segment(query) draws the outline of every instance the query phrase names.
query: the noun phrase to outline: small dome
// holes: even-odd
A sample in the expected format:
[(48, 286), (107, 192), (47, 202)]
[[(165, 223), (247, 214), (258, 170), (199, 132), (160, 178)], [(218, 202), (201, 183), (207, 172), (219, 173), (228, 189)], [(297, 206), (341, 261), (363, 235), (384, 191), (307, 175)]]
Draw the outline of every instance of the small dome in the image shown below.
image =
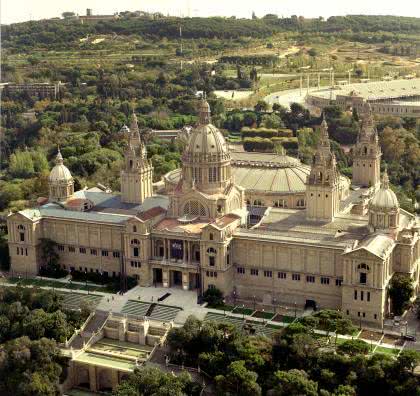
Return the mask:
[(399, 209), (399, 203), (396, 194), (390, 189), (389, 184), (389, 179), (386, 170), (381, 181), (381, 186), (374, 196), (370, 204), (371, 208), (376, 209), (384, 209), (388, 210), (393, 209)]
[(49, 182), (64, 183), (65, 183), (73, 181), (72, 175), (71, 174), (69, 170), (63, 163), (63, 158), (60, 151), (59, 149), (56, 158), (56, 164), (51, 171), (49, 177)]

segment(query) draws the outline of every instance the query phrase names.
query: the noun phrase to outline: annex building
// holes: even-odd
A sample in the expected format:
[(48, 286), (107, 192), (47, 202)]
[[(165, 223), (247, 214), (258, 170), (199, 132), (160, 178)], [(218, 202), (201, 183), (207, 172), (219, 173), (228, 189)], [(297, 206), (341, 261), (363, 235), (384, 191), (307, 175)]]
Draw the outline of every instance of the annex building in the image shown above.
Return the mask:
[(267, 305), (286, 304), (340, 309), (350, 318), (380, 327), (390, 310), (389, 283), (394, 273), (403, 273), (410, 277), (418, 293), (419, 287), (420, 245), (419, 238), (420, 224), (416, 216), (401, 209), (396, 196), (390, 188), (387, 173), (380, 174), (381, 151), (370, 105), (363, 106), (361, 129), (354, 150), (353, 181), (340, 175), (329, 141), (326, 120), (321, 123), (321, 137), (311, 166), (303, 165), (296, 159), (282, 155), (251, 153), (231, 153), (221, 132), (211, 123), (210, 108), (204, 99), (199, 102), (199, 122), (186, 137), (181, 169), (166, 174), (157, 195), (152, 182), (153, 170), (134, 114), (130, 126), (122, 128), (128, 139), (124, 165), (121, 171), (121, 194), (106, 193), (95, 188), (75, 191), (73, 179), (59, 151), (49, 178), (49, 203), (36, 208), (23, 210), (8, 217), (9, 243), (13, 271), (36, 275), (42, 263), (40, 245), (41, 238), (50, 238), (56, 242), (61, 264), (67, 270), (97, 271), (109, 276), (128, 274), (137, 278), (141, 286), (181, 287), (185, 289), (197, 289), (198, 293), (215, 286), (234, 299), (259, 301)]
[(362, 111), (365, 101), (369, 103), (374, 114), (389, 115), (400, 117), (420, 117), (420, 78), (402, 79), (387, 81), (365, 82), (342, 85), (338, 85), (328, 88), (322, 88), (309, 92), (305, 99), (306, 104), (311, 108), (321, 110), (325, 107), (334, 104), (338, 105), (341, 109), (346, 110), (356, 109), (358, 111)]

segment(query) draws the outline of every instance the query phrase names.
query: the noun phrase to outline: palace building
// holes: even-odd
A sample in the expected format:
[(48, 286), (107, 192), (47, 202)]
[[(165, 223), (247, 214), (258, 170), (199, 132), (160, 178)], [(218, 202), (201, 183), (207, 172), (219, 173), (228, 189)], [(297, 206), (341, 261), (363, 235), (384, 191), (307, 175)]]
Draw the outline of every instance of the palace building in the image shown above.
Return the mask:
[(339, 173), (329, 140), (327, 122), (322, 120), (321, 135), (311, 167), (283, 154), (231, 153), (222, 134), (211, 122), (210, 107), (204, 99), (199, 102), (199, 122), (186, 136), (181, 168), (166, 174), (157, 195), (152, 184), (153, 168), (148, 159), (143, 137), (134, 114), (129, 128), (122, 128), (128, 139), (124, 167), (121, 172), (121, 194), (105, 192), (96, 188), (74, 191), (73, 179), (59, 151), (49, 179), (50, 189), (49, 202), (37, 208), (23, 210), (8, 217), (9, 243), (13, 271), (36, 275), (42, 263), (40, 247), (42, 237), (56, 241), (61, 265), (68, 270), (96, 271), (111, 277), (120, 274), (134, 276), (141, 286), (181, 287), (185, 289), (196, 289), (199, 294), (215, 286), (234, 299), (257, 301), (267, 305), (284, 304), (340, 309), (350, 318), (380, 327), (390, 310), (389, 291), (390, 280), (395, 273), (403, 273), (411, 277), (415, 290), (419, 290), (420, 245), (419, 238), (420, 224), (416, 216), (400, 208), (396, 195), (390, 188), (387, 173), (380, 174), (381, 152), (370, 106), (365, 105), (359, 136), (354, 149), (353, 182)]

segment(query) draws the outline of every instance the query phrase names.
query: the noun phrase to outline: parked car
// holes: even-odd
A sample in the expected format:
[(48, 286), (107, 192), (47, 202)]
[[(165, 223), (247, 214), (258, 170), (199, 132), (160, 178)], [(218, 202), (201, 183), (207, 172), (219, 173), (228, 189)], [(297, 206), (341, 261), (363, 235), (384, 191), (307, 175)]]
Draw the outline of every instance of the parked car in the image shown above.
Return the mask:
[(409, 341), (415, 342), (417, 341), (415, 336), (413, 335), (405, 335), (403, 336), (404, 340)]

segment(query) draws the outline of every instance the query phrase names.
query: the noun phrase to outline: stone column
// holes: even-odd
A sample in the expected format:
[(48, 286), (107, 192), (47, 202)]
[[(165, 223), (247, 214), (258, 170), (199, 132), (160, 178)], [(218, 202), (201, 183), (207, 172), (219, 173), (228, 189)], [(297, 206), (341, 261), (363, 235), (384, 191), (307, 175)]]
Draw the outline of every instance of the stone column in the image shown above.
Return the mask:
[(169, 282), (170, 284), (169, 277), (169, 270), (165, 269), (163, 269), (162, 272), (162, 279), (163, 287), (169, 287)]
[(111, 371), (111, 385), (113, 390), (115, 390), (119, 383), (119, 375), (118, 371), (114, 369), (114, 370)]
[(183, 262), (185, 263), (187, 260), (187, 251), (188, 241), (184, 240), (183, 243)]
[(182, 274), (182, 284), (183, 290), (189, 290), (189, 273), (183, 271)]
[(97, 390), (97, 374), (96, 367), (91, 365), (90, 364), (88, 369), (89, 371), (89, 377), (90, 389), (92, 392), (96, 392)]

